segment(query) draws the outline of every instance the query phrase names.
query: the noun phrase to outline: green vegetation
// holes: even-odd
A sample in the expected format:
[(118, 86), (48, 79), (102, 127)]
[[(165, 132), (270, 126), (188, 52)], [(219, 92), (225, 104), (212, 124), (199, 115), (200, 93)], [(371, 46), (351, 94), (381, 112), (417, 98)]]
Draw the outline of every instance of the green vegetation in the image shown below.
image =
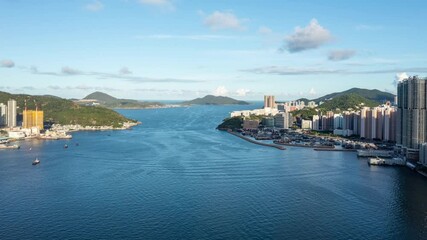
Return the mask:
[(190, 101), (183, 102), (182, 104), (187, 105), (248, 105), (249, 103), (242, 101), (236, 100), (228, 97), (218, 96), (208, 95), (202, 98), (198, 98)]
[(22, 94), (12, 94), (4, 92), (0, 92), (0, 103), (3, 103), (7, 104), (8, 99), (13, 99), (17, 101), (18, 113), (22, 113), (25, 105), (23, 101), (27, 100), (27, 105), (28, 109), (35, 109), (35, 102), (37, 102), (39, 109), (44, 111), (44, 119), (53, 123), (64, 124), (79, 124), (83, 126), (109, 126), (120, 127), (124, 122), (133, 121), (133, 120), (128, 119), (114, 111), (103, 107), (98, 107), (80, 106), (72, 101), (53, 96), (34, 96)]
[(97, 100), (100, 104), (100, 105), (108, 108), (123, 109), (132, 109), (147, 108), (157, 106), (163, 106), (164, 104), (157, 102), (143, 102), (135, 100), (127, 99), (118, 99), (112, 96), (105, 93), (99, 92), (95, 92), (91, 94), (90, 94), (83, 99), (92, 99)]
[(217, 129), (222, 130), (226, 130), (230, 129), (234, 131), (235, 130), (242, 128), (243, 120), (243, 118), (241, 117), (233, 117), (231, 118), (227, 118), (222, 121), (224, 122), (220, 124), (217, 128)]
[(334, 98), (345, 95), (351, 94), (355, 94), (372, 101), (376, 102), (379, 104), (385, 103), (383, 102), (388, 101), (394, 101), (394, 95), (390, 93), (380, 91), (375, 89), (373, 90), (357, 88), (354, 88), (341, 92), (332, 93), (316, 99), (311, 100), (317, 103), (321, 101), (325, 101), (329, 99)]
[(377, 106), (380, 104), (379, 103), (368, 99), (357, 94), (351, 93), (349, 94), (341, 95), (336, 97), (331, 100), (326, 101), (326, 102), (319, 106), (319, 109), (325, 111), (335, 111), (336, 109), (340, 109), (341, 111), (346, 110), (350, 108), (356, 109), (360, 108), (362, 103), (365, 104), (362, 106), (373, 107)]
[(293, 111), (292, 114), (293, 116), (303, 118), (301, 119), (308, 120), (312, 120), (312, 116), (315, 115), (317, 115), (317, 113), (316, 109), (312, 108), (310, 108), (306, 107), (306, 108), (299, 110)]

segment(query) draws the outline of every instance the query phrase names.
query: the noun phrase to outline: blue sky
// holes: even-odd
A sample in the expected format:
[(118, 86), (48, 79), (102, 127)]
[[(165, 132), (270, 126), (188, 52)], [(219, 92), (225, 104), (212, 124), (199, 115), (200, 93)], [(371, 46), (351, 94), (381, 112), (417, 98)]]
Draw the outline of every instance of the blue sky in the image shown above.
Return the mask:
[(382, 1), (378, 0), (338, 1), (218, 0), (214, 1), (164, 0), (95, 0), (45, 1), (0, 0), (0, 91), (35, 94), (51, 94), (68, 98), (80, 98), (94, 91), (103, 91), (117, 97), (139, 99), (189, 99), (209, 94), (224, 95), (245, 100), (261, 100), (264, 94), (274, 94), (278, 100), (288, 100), (303, 97), (312, 98), (332, 92), (358, 87), (395, 92), (395, 80), (410, 75), (427, 76), (427, 38), (425, 10), (427, 6), (426, 1)]

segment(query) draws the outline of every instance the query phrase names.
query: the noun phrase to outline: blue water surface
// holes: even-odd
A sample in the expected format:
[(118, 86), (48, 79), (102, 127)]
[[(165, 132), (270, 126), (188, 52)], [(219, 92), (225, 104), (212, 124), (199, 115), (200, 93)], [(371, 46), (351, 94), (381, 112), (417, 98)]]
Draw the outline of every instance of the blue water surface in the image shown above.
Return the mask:
[[(258, 105), (244, 106), (198, 106), (182, 108), (138, 110), (119, 110), (123, 115), (144, 122), (131, 130), (121, 131), (74, 132), (72, 140), (20, 142), (21, 150), (0, 150), (0, 239), (361, 239), (427, 239), (427, 179), (403, 167), (369, 167), (364, 159), (358, 159), (353, 152), (317, 152), (310, 149), (289, 147), (286, 151), (255, 145), (224, 132), (216, 131), (215, 127), (233, 110), (258, 107)], [(42, 163), (35, 166), (30, 165), (37, 156)]]

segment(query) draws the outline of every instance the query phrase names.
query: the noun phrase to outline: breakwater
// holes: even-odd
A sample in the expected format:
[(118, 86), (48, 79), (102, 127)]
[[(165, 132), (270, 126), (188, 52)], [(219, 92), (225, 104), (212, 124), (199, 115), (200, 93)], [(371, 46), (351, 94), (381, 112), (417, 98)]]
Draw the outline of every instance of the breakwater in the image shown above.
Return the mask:
[(286, 150), (286, 148), (285, 147), (274, 144), (264, 143), (257, 141), (247, 137), (243, 136), (240, 134), (234, 132), (228, 131), (227, 132), (233, 135), (243, 139), (249, 142), (260, 145), (270, 147), (276, 148), (280, 150)]

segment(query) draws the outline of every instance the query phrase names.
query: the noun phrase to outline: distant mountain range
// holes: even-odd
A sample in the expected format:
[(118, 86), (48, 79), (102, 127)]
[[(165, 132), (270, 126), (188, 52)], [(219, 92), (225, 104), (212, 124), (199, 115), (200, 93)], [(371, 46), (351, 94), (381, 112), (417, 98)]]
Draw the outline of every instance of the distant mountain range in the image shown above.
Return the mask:
[(125, 109), (138, 109), (156, 107), (160, 107), (164, 105), (164, 104), (157, 102), (145, 102), (136, 100), (126, 99), (119, 99), (105, 93), (97, 91), (88, 95), (84, 98), (82, 99), (89, 100), (96, 100), (100, 105), (108, 108)]
[(218, 96), (208, 95), (202, 98), (198, 98), (188, 101), (183, 102), (182, 104), (185, 105), (248, 105), (249, 103), (247, 102), (238, 100), (228, 97)]

